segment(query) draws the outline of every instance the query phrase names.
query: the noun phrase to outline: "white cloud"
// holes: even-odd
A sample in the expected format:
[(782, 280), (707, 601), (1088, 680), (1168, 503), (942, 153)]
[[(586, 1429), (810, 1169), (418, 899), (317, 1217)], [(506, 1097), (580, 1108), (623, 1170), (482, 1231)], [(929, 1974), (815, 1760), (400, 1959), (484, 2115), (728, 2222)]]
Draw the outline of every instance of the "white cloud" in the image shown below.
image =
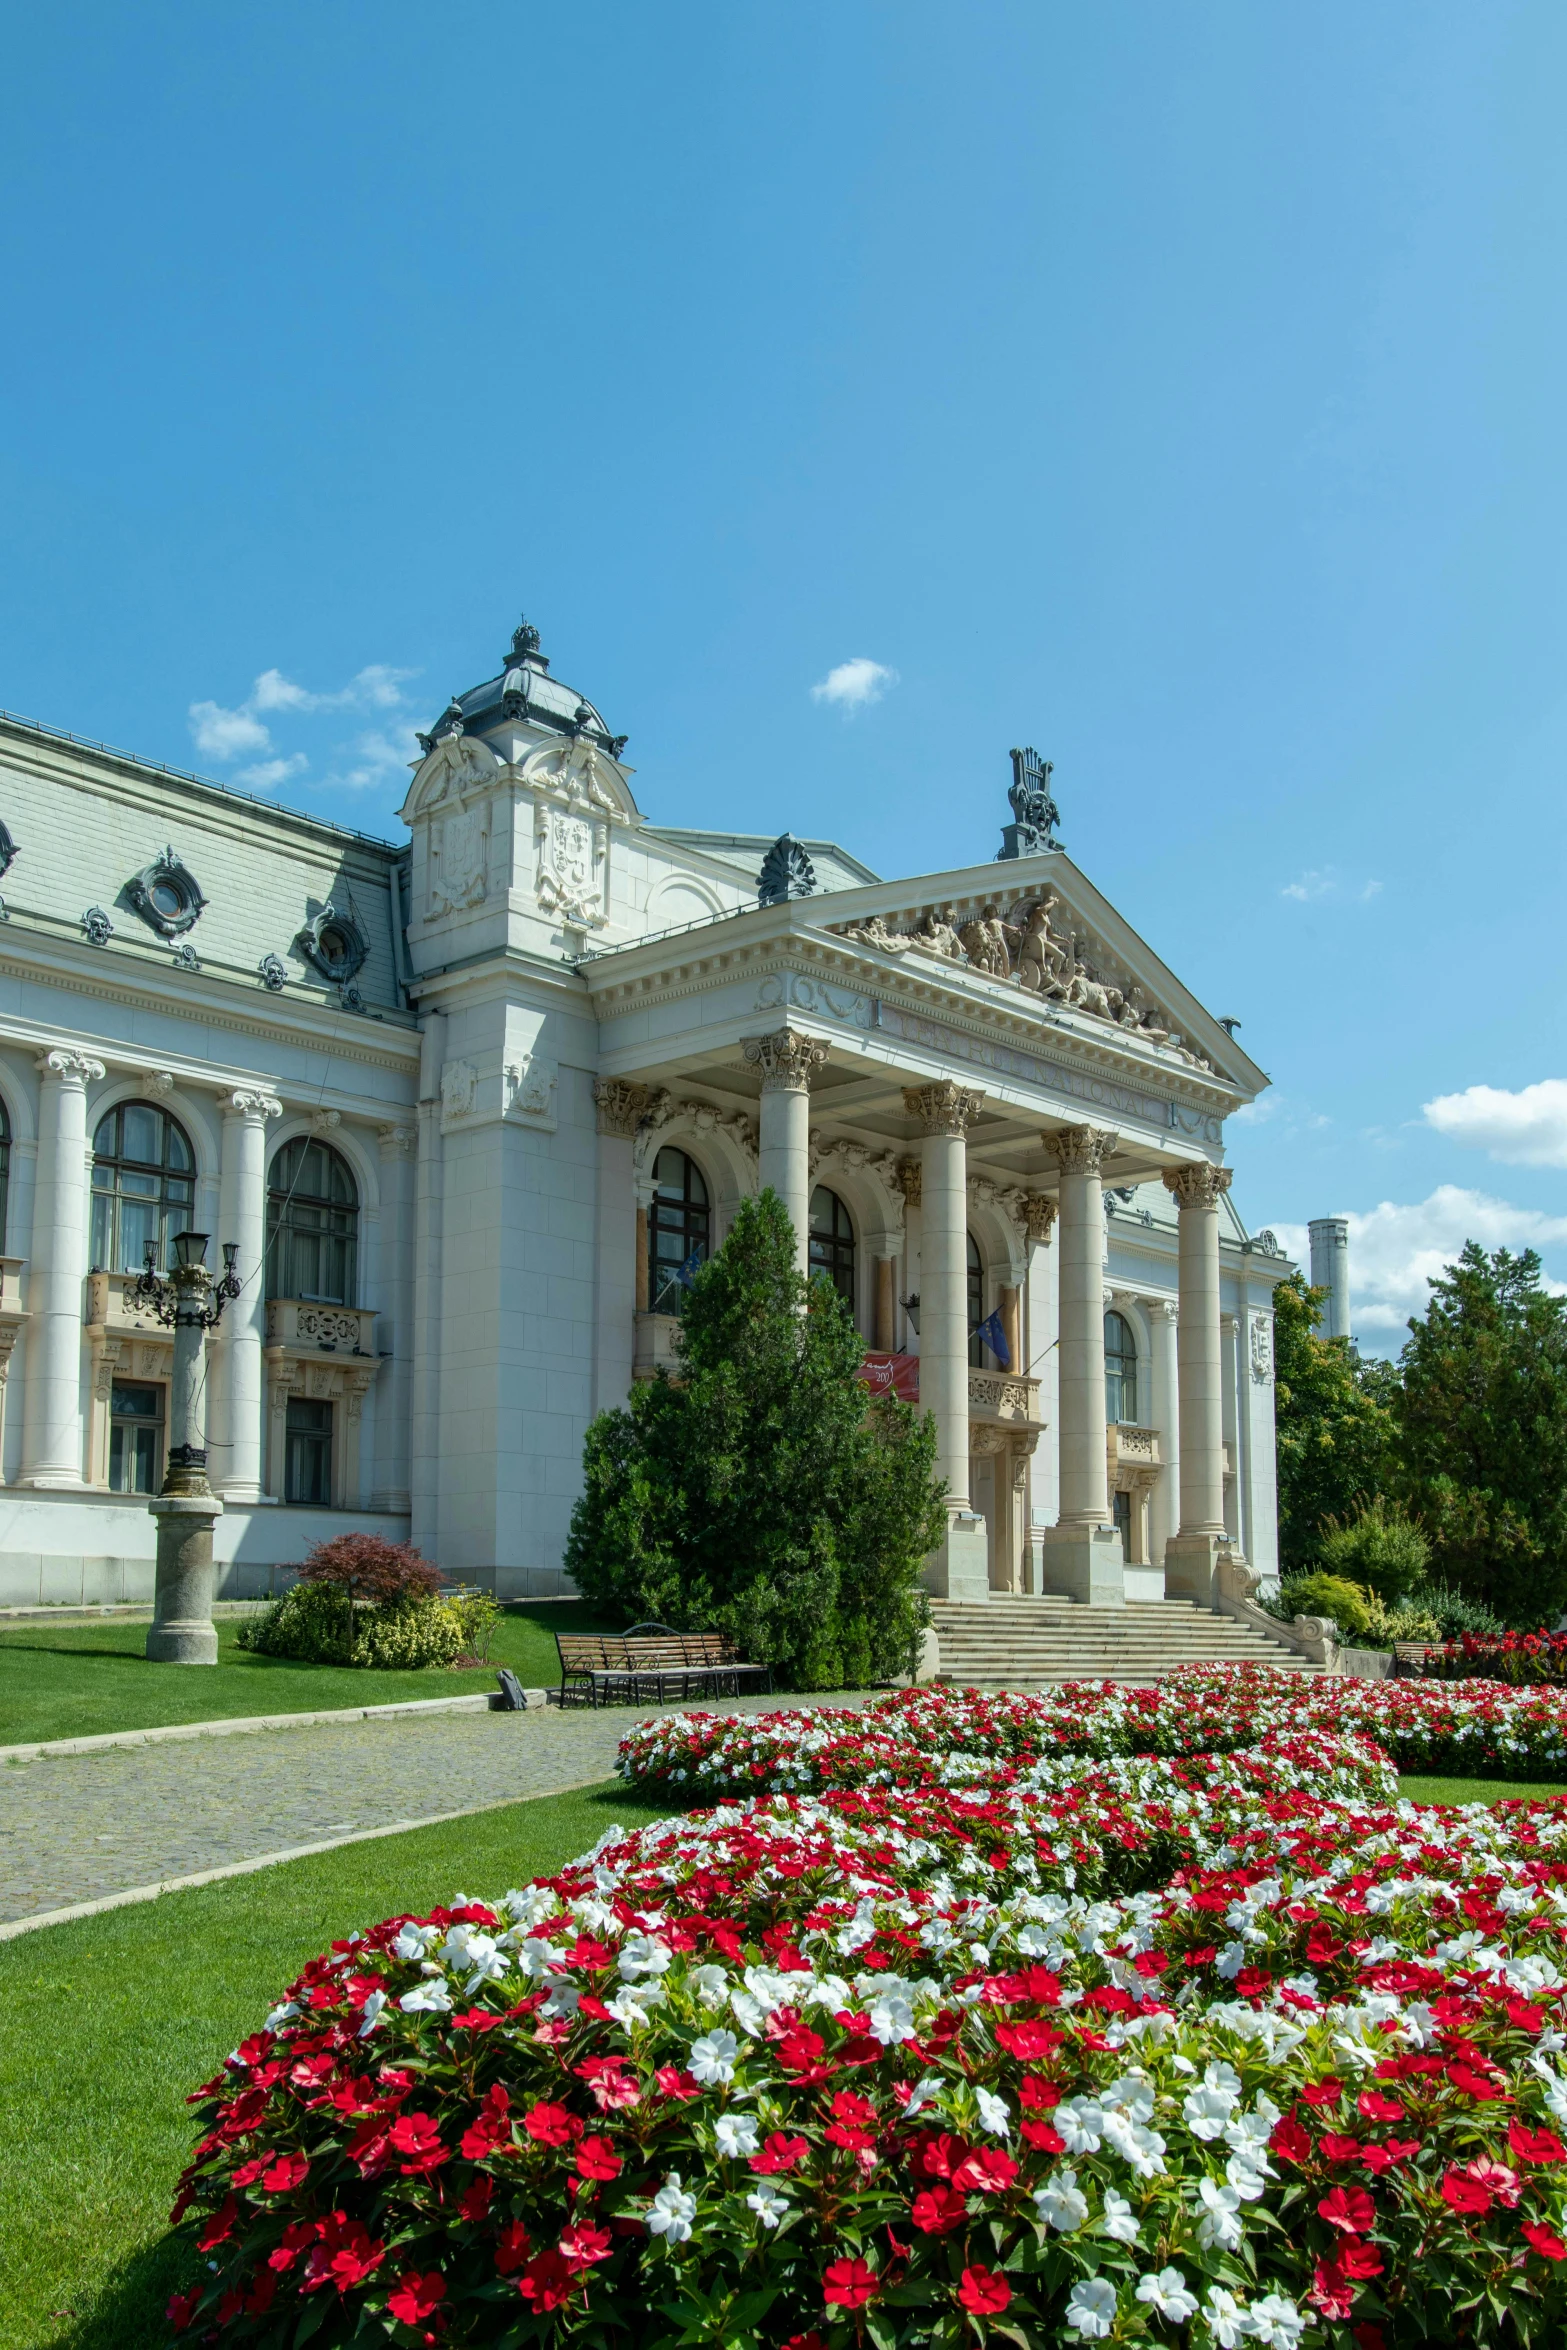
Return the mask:
[(324, 786), (359, 790), (387, 784), (394, 776), (402, 781), (410, 764), (421, 756), (417, 734), (410, 725), (391, 731), (371, 731), (359, 736), (350, 750), (341, 754), (350, 764), (335, 767), (324, 779)]
[(1567, 1169), (1567, 1079), (1547, 1078), (1513, 1092), (1480, 1084), (1423, 1104), (1423, 1114), (1428, 1124), (1451, 1139), (1485, 1149), (1493, 1159), (1505, 1163)]
[(327, 693), (312, 692), (285, 677), (275, 668), (258, 675), (245, 708), (252, 710), (284, 710), (308, 712), (337, 709), (391, 709), (402, 701), (401, 684), (417, 672), (374, 663), (360, 670), (344, 689)]
[(1356, 883), (1345, 879), (1333, 865), (1328, 867), (1308, 869), (1296, 879), (1281, 888), (1280, 895), (1289, 900), (1305, 903), (1326, 900), (1364, 904), (1372, 901), (1383, 890), (1383, 883), (1375, 878)]
[[(1423, 1313), (1429, 1298), (1428, 1282), (1458, 1257), (1466, 1240), (1474, 1240), (1487, 1250), (1536, 1248), (1542, 1255), (1567, 1249), (1567, 1217), (1550, 1216), (1468, 1188), (1443, 1184), (1420, 1203), (1383, 1202), (1369, 1212), (1326, 1210), (1348, 1216), (1352, 1320), (1356, 1333), (1374, 1346), (1381, 1339), (1396, 1353), (1409, 1317)], [(1277, 1223), (1273, 1227), (1282, 1245), (1309, 1276), (1309, 1239), (1306, 1225)]]
[(812, 698), (836, 706), (849, 715), (880, 700), (889, 687), (899, 682), (897, 670), (863, 657), (855, 657), (834, 667), (825, 678), (810, 688)]
[(191, 703), (189, 710), (189, 722), (196, 749), (204, 756), (225, 761), (245, 753), (271, 749), (271, 737), (268, 729), (247, 708), (227, 709), (210, 700)]
[(307, 768), (308, 760), (302, 752), (285, 757), (278, 756), (239, 771), (235, 779), (239, 783), (256, 790), (269, 790)]

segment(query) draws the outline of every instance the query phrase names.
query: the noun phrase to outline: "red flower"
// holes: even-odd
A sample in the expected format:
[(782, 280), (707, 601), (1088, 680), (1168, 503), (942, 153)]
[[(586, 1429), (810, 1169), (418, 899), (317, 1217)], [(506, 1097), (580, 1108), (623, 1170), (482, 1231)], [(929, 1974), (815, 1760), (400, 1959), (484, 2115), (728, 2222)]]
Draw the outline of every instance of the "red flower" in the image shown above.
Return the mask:
[(309, 2158), (303, 2154), (296, 2152), (278, 2156), (266, 2167), (261, 2176), (261, 2185), (271, 2192), (287, 2192), (302, 2184), (309, 2171)]
[(1342, 2319), (1348, 2315), (1356, 2295), (1356, 2286), (1347, 2275), (1341, 2260), (1336, 2257), (1318, 2262), (1314, 2269), (1310, 2298), (1329, 2319)]
[(1509, 2122), (1508, 2137), (1509, 2148), (1517, 2160), (1529, 2163), (1567, 2162), (1567, 2148), (1555, 2133), (1547, 2129), (1530, 2129), (1515, 2119)]
[(1347, 2240), (1334, 2255), (1339, 2270), (1345, 2277), (1356, 2280), (1364, 2280), (1381, 2274), (1384, 2265), (1381, 2253), (1375, 2246), (1358, 2240)]
[(1478, 2099), (1494, 2099), (1503, 2093), (1494, 2082), (1467, 2064), (1455, 2061), (1447, 2066), (1447, 2076), (1450, 2082), (1463, 2093)]
[(1363, 2117), (1372, 2122), (1394, 2123), (1405, 2119), (1404, 2109), (1400, 2101), (1374, 2089), (1367, 2089), (1361, 2093), (1356, 2102), (1358, 2110)]
[(1305, 2163), (1310, 2158), (1312, 2147), (1310, 2135), (1294, 2115), (1285, 2115), (1275, 2126), (1270, 2136), (1270, 2151), (1297, 2165)]
[(502, 2227), (496, 2240), (495, 2253), (495, 2265), (498, 2275), (507, 2276), (512, 2275), (523, 2266), (528, 2254), (531, 2240), (527, 2228), (519, 2220), (510, 2220)]
[(568, 2301), (574, 2287), (576, 2272), (556, 2250), (546, 2250), (530, 2261), (519, 2283), (520, 2294), (540, 2312), (552, 2311)]
[(766, 2175), (790, 2172), (808, 2152), (808, 2143), (803, 2137), (791, 2136), (778, 2132), (768, 2137), (760, 2151), (750, 2157), (749, 2166), (754, 2172)]
[(1552, 2229), (1543, 2223), (1525, 2222), (1522, 2227), (1524, 2237), (1536, 2253), (1553, 2261), (1567, 2260), (1567, 2243)]
[(1321, 2199), (1317, 2207), (1318, 2213), (1332, 2228), (1348, 2235), (1362, 2235), (1371, 2229), (1375, 2220), (1375, 2207), (1369, 2194), (1361, 2188), (1336, 2187)]
[(481, 2174), (468, 2188), (460, 2199), (460, 2209), (463, 2219), (471, 2223), (481, 2222), (487, 2217), (493, 2194), (494, 2180), (487, 2174)]
[(851, 2091), (839, 2091), (832, 2098), (832, 2111), (836, 2121), (867, 2128), (875, 2126), (877, 2118), (877, 2108), (870, 2098)]
[(1325, 2159), (1331, 2162), (1349, 2162), (1358, 2159), (1362, 2151), (1361, 2142), (1350, 2135), (1324, 2131), (1319, 2140), (1319, 2150)]
[(702, 2092), (700, 2086), (689, 2072), (680, 2070), (671, 2064), (658, 2069), (655, 2074), (655, 2082), (659, 2090), (664, 2096), (681, 2101), (689, 2101), (700, 2096)]
[(972, 2266), (964, 2269), (957, 2294), (958, 2303), (975, 2315), (999, 2314), (1009, 2306), (1012, 2296), (1010, 2286), (1002, 2275), (981, 2266)]
[(524, 2117), (524, 2125), (529, 2135), (542, 2145), (563, 2146), (583, 2137), (585, 2124), (566, 2109), (556, 2104), (541, 2101), (534, 2104)]
[(201, 2300), (200, 2288), (185, 2293), (173, 2295), (167, 2304), (166, 2317), (176, 2332), (186, 2332), (193, 2322)]
[(372, 2237), (361, 2223), (333, 2212), (318, 2224), (317, 2240), (309, 2255), (302, 2291), (314, 2291), (331, 2282), (341, 2295), (364, 2281), (384, 2259), (385, 2245)]
[(1377, 2175), (1385, 2174), (1398, 2164), (1412, 2159), (1419, 2150), (1419, 2140), (1390, 2138), (1383, 2142), (1371, 2142), (1362, 2146), (1360, 2158), (1364, 2166)]
[(1065, 2151), (1065, 2140), (1051, 2124), (1029, 2120), (1020, 2123), (1020, 2132), (1025, 2142), (1035, 2150), (1058, 2154)]
[(424, 2175), (443, 2165), (451, 2158), (450, 2151), (441, 2140), (438, 2124), (433, 2116), (416, 2112), (401, 2114), (392, 2125), (389, 2134), (390, 2147), (408, 2158), (399, 2166), (404, 2176)]
[(391, 2314), (401, 2323), (412, 2326), (421, 2323), (445, 2297), (446, 2287), (444, 2279), (438, 2271), (423, 2272), (409, 2271), (404, 2274), (389, 2297), (387, 2306)]
[(823, 2280), (824, 2300), (828, 2306), (838, 2305), (850, 2310), (858, 2309), (873, 2298), (878, 2288), (877, 2276), (862, 2259), (847, 2259), (832, 2263), (825, 2272)]
[(483, 2160), (499, 2146), (510, 2140), (509, 2094), (503, 2084), (496, 2083), (491, 2088), (478, 2115), (465, 2131), (461, 2140), (461, 2153), (465, 2160), (476, 2162)]
[(238, 2197), (230, 2194), (218, 2211), (210, 2216), (197, 2238), (198, 2249), (205, 2252), (224, 2242), (232, 2235), (238, 2210)]
[(1024, 2062), (1036, 2061), (1047, 2056), (1062, 2043), (1063, 2035), (1058, 2029), (1042, 2021), (1035, 2020), (1016, 2023), (1001, 2023), (995, 2027), (995, 2037), (998, 2045)]
[(1060, 2086), (1036, 2074), (1026, 2074), (1019, 2085), (1020, 2103), (1025, 2110), (1052, 2110), (1061, 2102), (1062, 2092)]
[(923, 2233), (936, 2234), (944, 2233), (964, 2224), (967, 2218), (966, 2198), (951, 2186), (939, 2185), (916, 2195), (910, 2214), (913, 2225)]
[(1344, 2086), (1342, 2080), (1334, 2076), (1328, 2076), (1321, 2080), (1304, 2086), (1300, 2092), (1302, 2101), (1315, 2109), (1322, 2109), (1339, 2104), (1342, 2097)]
[(980, 2148), (969, 2154), (952, 2174), (954, 2186), (966, 2193), (1002, 2194), (1011, 2186), (1018, 2174), (1018, 2165), (1011, 2157), (998, 2150)]
[(1358, 2350), (1387, 2350), (1386, 2338), (1381, 2327), (1368, 2321), (1353, 2327), (1352, 2336)]
[(1319, 1923), (1313, 1927), (1307, 1938), (1306, 1950), (1308, 1959), (1314, 1964), (1326, 1964), (1341, 1955), (1344, 1947), (1327, 1926)]
[(622, 2166), (621, 2158), (615, 2153), (609, 2141), (600, 2135), (590, 2133), (582, 2138), (576, 2149), (575, 2164), (578, 2174), (585, 2180), (607, 2182), (617, 2177)]
[(1492, 2198), (1487, 2186), (1455, 2167), (1450, 2167), (1442, 2180), (1441, 2189), (1443, 2197), (1455, 2212), (1478, 2215), (1484, 2215), (1490, 2211)]
[(584, 2220), (578, 2222), (561, 2237), (559, 2247), (560, 2253), (574, 2268), (590, 2266), (608, 2259), (612, 2252), (613, 2240), (609, 2231)]

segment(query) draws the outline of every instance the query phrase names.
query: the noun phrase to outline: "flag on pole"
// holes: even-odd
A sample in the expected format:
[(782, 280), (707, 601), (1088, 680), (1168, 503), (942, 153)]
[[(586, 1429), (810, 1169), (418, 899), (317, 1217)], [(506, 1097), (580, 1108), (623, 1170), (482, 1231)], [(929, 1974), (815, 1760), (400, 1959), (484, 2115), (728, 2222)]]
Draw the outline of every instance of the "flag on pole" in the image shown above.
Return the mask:
[(1011, 1352), (998, 1309), (978, 1325), (974, 1332), (991, 1351), (1004, 1371), (1011, 1369)]
[(689, 1289), (693, 1284), (696, 1272), (705, 1260), (705, 1249), (703, 1244), (698, 1243), (675, 1273), (672, 1279), (682, 1288)]

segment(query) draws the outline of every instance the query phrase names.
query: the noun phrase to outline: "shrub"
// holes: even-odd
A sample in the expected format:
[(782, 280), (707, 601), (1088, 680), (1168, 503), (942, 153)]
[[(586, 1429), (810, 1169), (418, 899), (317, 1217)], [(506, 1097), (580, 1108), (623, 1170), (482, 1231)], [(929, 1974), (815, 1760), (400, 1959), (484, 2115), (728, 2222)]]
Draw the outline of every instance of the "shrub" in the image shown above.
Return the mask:
[(1357, 1585), (1338, 1576), (1318, 1572), (1288, 1581), (1281, 1588), (1281, 1611), (1288, 1621), (1298, 1614), (1331, 1618), (1346, 1639), (1360, 1636), (1368, 1630), (1367, 1596)]
[(463, 1603), (415, 1593), (375, 1604), (357, 1605), (341, 1587), (322, 1581), (299, 1581), (262, 1615), (240, 1629), (236, 1644), (251, 1651), (297, 1661), (384, 1670), (402, 1670), (451, 1665), (470, 1647)]
[(1481, 1600), (1444, 1582), (1434, 1582), (1421, 1587), (1411, 1595), (1409, 1605), (1435, 1620), (1440, 1638), (1452, 1640), (1468, 1632), (1479, 1634), (1500, 1634), (1507, 1628), (1502, 1618)]
[(1378, 1495), (1345, 1520), (1329, 1519), (1317, 1545), (1321, 1572), (1352, 1582), (1385, 1603), (1397, 1602), (1422, 1581), (1429, 1563), (1430, 1547), (1423, 1532), (1399, 1503)]
[(354, 1531), (316, 1544), (299, 1570), (301, 1582), (329, 1585), (345, 1592), (356, 1603), (383, 1604), (438, 1593), (442, 1583), (441, 1573), (410, 1544), (393, 1544), (377, 1536)]

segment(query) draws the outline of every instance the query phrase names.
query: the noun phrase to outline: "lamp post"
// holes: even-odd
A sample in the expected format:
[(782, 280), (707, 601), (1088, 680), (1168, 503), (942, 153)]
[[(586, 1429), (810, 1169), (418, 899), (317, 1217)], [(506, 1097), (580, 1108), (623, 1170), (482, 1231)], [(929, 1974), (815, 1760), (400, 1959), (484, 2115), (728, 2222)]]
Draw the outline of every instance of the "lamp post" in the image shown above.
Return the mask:
[(174, 1262), (166, 1281), (155, 1272), (152, 1246), (131, 1296), (174, 1330), (174, 1357), (170, 1396), (170, 1449), (162, 1491), (148, 1503), (158, 1528), (154, 1616), (145, 1642), (147, 1659), (185, 1664), (216, 1664), (218, 1642), (212, 1619), (213, 1579), (212, 1532), (223, 1505), (208, 1486), (201, 1393), (205, 1333), (217, 1324), (228, 1301), (240, 1294), (241, 1284), (234, 1270), (238, 1244), (224, 1244), (225, 1273), (215, 1285), (205, 1263), (207, 1235), (184, 1231), (173, 1238)]

